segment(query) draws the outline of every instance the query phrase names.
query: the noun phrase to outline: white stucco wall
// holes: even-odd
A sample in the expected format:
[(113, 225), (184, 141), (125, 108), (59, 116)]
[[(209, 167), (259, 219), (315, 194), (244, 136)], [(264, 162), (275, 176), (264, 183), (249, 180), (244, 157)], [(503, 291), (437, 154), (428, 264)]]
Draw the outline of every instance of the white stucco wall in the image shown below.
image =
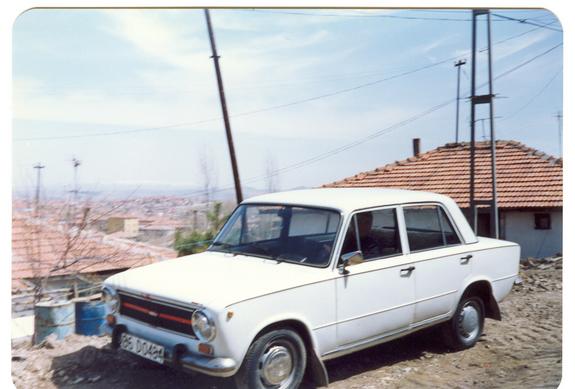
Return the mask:
[(519, 211), (503, 211), (505, 220), (504, 223), (504, 239), (510, 241), (520, 244), (521, 248), (521, 258), (534, 257), (543, 257), (552, 255), (562, 252), (562, 211), (554, 211), (548, 212), (551, 216), (551, 229), (547, 230), (535, 230), (534, 214), (543, 212)]

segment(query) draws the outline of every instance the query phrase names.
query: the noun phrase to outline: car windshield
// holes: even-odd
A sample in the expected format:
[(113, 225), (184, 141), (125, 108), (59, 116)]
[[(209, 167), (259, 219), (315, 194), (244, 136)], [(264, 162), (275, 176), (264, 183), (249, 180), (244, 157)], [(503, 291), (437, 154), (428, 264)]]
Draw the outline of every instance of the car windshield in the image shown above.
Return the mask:
[(336, 211), (316, 208), (282, 205), (269, 205), (245, 204), (239, 206), (234, 212), (216, 237), (209, 250), (264, 257), (278, 261), (295, 263), (320, 267), (324, 267), (329, 263), (336, 235), (340, 222), (340, 215)]

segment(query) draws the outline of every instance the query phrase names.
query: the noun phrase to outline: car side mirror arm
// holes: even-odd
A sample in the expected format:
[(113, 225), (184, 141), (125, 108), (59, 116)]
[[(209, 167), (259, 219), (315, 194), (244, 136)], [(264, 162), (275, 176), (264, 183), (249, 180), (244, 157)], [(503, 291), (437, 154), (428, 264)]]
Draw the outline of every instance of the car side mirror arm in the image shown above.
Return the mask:
[(343, 275), (346, 275), (350, 272), (346, 269), (348, 265), (349, 267), (350, 262), (361, 262), (364, 260), (363, 255), (361, 251), (355, 251), (347, 253), (341, 255), (341, 262), (339, 266), (338, 265), (339, 273)]

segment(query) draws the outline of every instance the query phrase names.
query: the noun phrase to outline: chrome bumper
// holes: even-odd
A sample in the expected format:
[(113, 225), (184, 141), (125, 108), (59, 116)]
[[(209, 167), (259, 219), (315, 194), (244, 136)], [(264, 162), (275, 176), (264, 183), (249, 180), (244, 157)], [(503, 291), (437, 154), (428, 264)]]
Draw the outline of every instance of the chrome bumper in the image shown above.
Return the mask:
[[(212, 376), (221, 377), (231, 377), (236, 371), (238, 366), (232, 358), (214, 357), (198, 354), (190, 352), (184, 344), (178, 344), (171, 346), (162, 344), (164, 347), (164, 364), (178, 369), (195, 371)], [(120, 340), (121, 333), (128, 331), (124, 325), (116, 325), (112, 332), (112, 347), (119, 350)]]

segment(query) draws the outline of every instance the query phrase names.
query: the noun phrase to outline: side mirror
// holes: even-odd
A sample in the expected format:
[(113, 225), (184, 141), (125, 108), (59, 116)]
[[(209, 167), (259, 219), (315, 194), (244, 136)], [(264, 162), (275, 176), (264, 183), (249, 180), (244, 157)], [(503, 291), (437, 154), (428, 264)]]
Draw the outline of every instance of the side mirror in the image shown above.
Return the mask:
[(338, 267), (339, 269), (339, 273), (344, 275), (349, 273), (349, 271), (345, 268), (351, 263), (360, 263), (364, 261), (363, 255), (361, 251), (355, 251), (347, 253), (341, 255), (341, 263)]

